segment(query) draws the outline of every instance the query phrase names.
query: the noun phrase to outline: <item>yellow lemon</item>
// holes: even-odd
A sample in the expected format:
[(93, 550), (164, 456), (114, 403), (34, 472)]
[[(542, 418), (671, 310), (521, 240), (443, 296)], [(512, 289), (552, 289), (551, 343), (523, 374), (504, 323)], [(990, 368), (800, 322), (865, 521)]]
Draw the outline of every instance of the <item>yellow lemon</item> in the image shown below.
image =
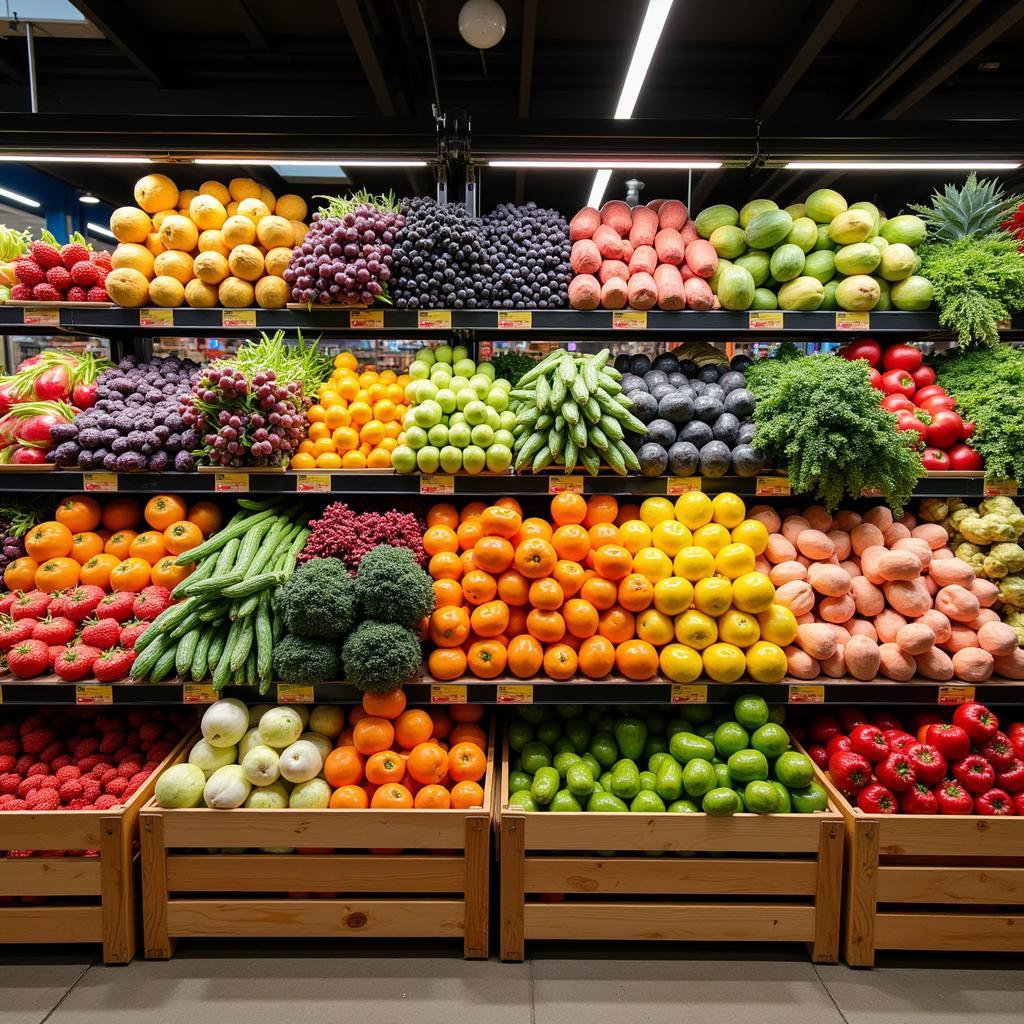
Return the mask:
[(732, 530), (731, 537), (734, 543), (744, 544), (751, 548), (755, 555), (761, 555), (766, 549), (769, 536), (767, 529), (759, 520), (748, 519), (743, 521)]
[(732, 644), (724, 643), (715, 643), (703, 652), (703, 662), (706, 673), (714, 680), (718, 682), (729, 683), (736, 681), (744, 673), (746, 666), (746, 659), (742, 650)]
[(154, 306), (167, 307), (176, 307), (182, 305), (185, 299), (184, 285), (176, 278), (164, 275), (155, 277), (149, 284), (149, 300)]
[(646, 577), (652, 584), (673, 575), (673, 562), (666, 553), (654, 547), (644, 547), (633, 555), (633, 571)]
[(242, 244), (234, 247), (228, 257), (229, 268), (234, 276), (253, 283), (262, 276), (264, 268), (264, 261), (262, 252), (253, 245)]
[(261, 192), (261, 187), (257, 182), (250, 178), (235, 178), (230, 180), (228, 187), (231, 199), (237, 203), (250, 198), (258, 199)]
[(731, 538), (728, 530), (719, 524), (709, 523), (695, 530), (693, 534), (693, 543), (709, 550), (712, 555), (716, 555), (724, 547), (730, 543)]
[(212, 308), (218, 304), (218, 293), (216, 288), (197, 278), (193, 278), (185, 285), (184, 296), (187, 305), (194, 308)]
[(698, 581), (714, 574), (714, 557), (705, 547), (689, 546), (681, 549), (675, 557), (673, 565), (675, 575), (682, 577), (692, 582)]
[(148, 235), (152, 230), (152, 222), (145, 212), (135, 207), (121, 207), (113, 211), (110, 220), (110, 230), (118, 241), (145, 244)]
[(199, 252), (193, 262), (193, 270), (196, 277), (201, 281), (210, 285), (216, 285), (229, 276), (230, 271), (227, 259), (220, 252), (213, 250)]
[(199, 195), (199, 192), (193, 189), (184, 189), (179, 191), (178, 202), (178, 212), (184, 216), (189, 216), (189, 211), (191, 202), (195, 197)]
[(257, 237), (261, 245), (268, 249), (272, 249), (276, 247), (291, 247), (294, 243), (294, 230), (288, 220), (282, 217), (271, 215), (267, 215), (257, 222)]
[(288, 247), (279, 246), (270, 248), (265, 257), (265, 270), (268, 275), (282, 277), (291, 260), (292, 253), (292, 249)]
[(176, 278), (183, 284), (187, 284), (195, 275), (193, 268), (193, 258), (186, 252), (175, 250), (168, 250), (156, 256), (154, 263), (154, 275), (159, 276), (168, 276)]
[(257, 303), (261, 308), (270, 309), (279, 309), (284, 307), (291, 296), (291, 288), (282, 278), (274, 276), (266, 276), (257, 281), (254, 290), (254, 296)]
[(637, 637), (659, 647), (669, 643), (674, 638), (674, 626), (673, 619), (654, 608), (648, 608), (639, 614), (636, 620), (636, 633)]
[(721, 615), (732, 606), (732, 584), (728, 579), (722, 576), (712, 576), (700, 580), (696, 583), (693, 593), (693, 602), (697, 609), (708, 615), (717, 616)]
[(783, 605), (772, 603), (767, 610), (758, 614), (758, 620), (763, 638), (768, 641), (781, 647), (791, 644), (797, 636), (798, 624), (795, 616), (791, 609)]
[(718, 637), (717, 622), (712, 618), (699, 611), (691, 609), (676, 617), (674, 626), (676, 639), (680, 642), (696, 650), (702, 650), (715, 642)]
[(259, 198), (267, 206), (270, 211), (274, 211), (276, 205), (277, 199), (275, 195), (270, 189), (265, 186), (261, 185)]
[(753, 571), (744, 574), (735, 579), (733, 583), (733, 603), (736, 608), (749, 613), (756, 614), (767, 611), (772, 605), (775, 594), (775, 587), (767, 576), (760, 572)]
[(140, 307), (146, 304), (149, 297), (149, 282), (147, 277), (139, 271), (131, 267), (124, 266), (112, 270), (108, 275), (104, 285), (111, 299), (121, 307)]
[(145, 246), (134, 243), (121, 243), (115, 249), (111, 258), (112, 269), (133, 269), (148, 278), (153, 275), (154, 261), (154, 254)]
[(674, 519), (667, 519), (659, 522), (654, 526), (651, 532), (653, 546), (663, 551), (672, 558), (684, 547), (692, 545), (693, 541), (691, 532), (681, 523)]
[(165, 251), (165, 247), (158, 232), (153, 232), (148, 234), (143, 246), (146, 248), (155, 256)]
[(716, 552), (715, 561), (716, 572), (731, 579), (735, 579), (753, 571), (755, 564), (755, 556), (751, 548), (744, 544), (736, 543), (728, 543)]
[(210, 180), (203, 183), (199, 189), (199, 194), (213, 196), (225, 207), (231, 200), (231, 196), (226, 186), (219, 182)]
[[(646, 523), (638, 519), (625, 522), (619, 529), (621, 545), (634, 555), (642, 548), (652, 546), (652, 531)], [(417, 382), (413, 381), (406, 388), (414, 388)]]
[(236, 216), (229, 216), (220, 229), (223, 244), (231, 249), (242, 244), (252, 244), (256, 238), (256, 226), (249, 217)]
[(748, 647), (760, 638), (760, 629), (756, 617), (733, 608), (727, 611), (718, 619), (719, 636), (722, 641), (743, 648)]
[(691, 530), (695, 530), (710, 522), (712, 518), (712, 501), (707, 495), (700, 491), (690, 491), (680, 496), (676, 501), (674, 510), (675, 518)]
[(278, 197), (274, 209), (275, 214), (291, 221), (303, 221), (307, 213), (307, 204), (301, 197), (293, 194), (286, 194)]
[(654, 586), (653, 602), (656, 609), (667, 615), (677, 615), (688, 609), (694, 598), (694, 586), (687, 580), (678, 576), (671, 576), (660, 580)]
[(159, 230), (160, 238), (166, 249), (178, 250), (189, 253), (197, 247), (199, 232), (196, 226), (189, 218), (176, 214), (172, 214), (163, 220)]
[(230, 248), (224, 244), (221, 231), (214, 229), (210, 229), (202, 232), (198, 237), (197, 247), (200, 252), (205, 252), (209, 251), (216, 252), (226, 258), (230, 252)]
[(303, 241), (309, 229), (307, 224), (298, 220), (288, 219), (295, 233), (295, 245), (300, 245)]
[(730, 530), (739, 525), (744, 519), (746, 515), (746, 506), (739, 496), (731, 492), (724, 492), (715, 496), (712, 502), (712, 520)]
[(666, 497), (650, 497), (643, 502), (640, 508), (640, 519), (652, 529), (658, 523), (674, 517), (674, 512), (672, 504)]
[(755, 643), (746, 650), (746, 663), (749, 674), (757, 682), (772, 683), (781, 682), (788, 670), (787, 658), (783, 650), (774, 643), (763, 640)]
[(662, 648), (659, 657), (660, 668), (664, 675), (673, 682), (682, 683), (689, 683), (699, 678), (703, 670), (703, 665), (701, 657), (695, 650), (682, 644), (672, 643)]
[(256, 196), (255, 198), (246, 198), (239, 201), (236, 216), (243, 216), (251, 220), (255, 227), (261, 219), (270, 216), (270, 211), (266, 204)]
[(177, 209), (179, 192), (173, 181), (163, 174), (151, 174), (143, 177), (134, 185), (134, 197), (138, 206), (147, 213), (152, 214), (160, 211)]
[(254, 298), (254, 288), (249, 282), (232, 276), (221, 282), (218, 288), (218, 294), (221, 305), (227, 308), (242, 308), (251, 306)]
[(227, 218), (226, 208), (214, 195), (198, 194), (191, 201), (189, 205), (189, 216), (201, 231), (210, 230), (219, 230)]

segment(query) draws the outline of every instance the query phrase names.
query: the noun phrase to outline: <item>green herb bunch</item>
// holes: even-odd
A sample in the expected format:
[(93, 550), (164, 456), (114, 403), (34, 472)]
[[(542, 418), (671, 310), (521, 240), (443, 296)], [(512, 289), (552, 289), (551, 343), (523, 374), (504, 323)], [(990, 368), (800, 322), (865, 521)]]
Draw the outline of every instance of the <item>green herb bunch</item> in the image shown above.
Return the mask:
[(754, 446), (787, 465), (792, 493), (812, 493), (831, 510), (847, 495), (858, 499), (864, 490), (880, 490), (897, 514), (901, 514), (923, 470), (919, 454), (913, 448), (909, 437), (897, 429), (895, 416), (879, 408), (879, 392), (871, 386), (865, 361), (848, 361), (825, 353), (800, 358), (766, 359), (751, 365), (747, 371), (748, 386), (757, 399)]
[(317, 340), (307, 345), (299, 331), (295, 345), (284, 345), (285, 334), (283, 330), (271, 335), (262, 332), (259, 343), (243, 345), (232, 360), (250, 381), (256, 373), (273, 370), (279, 383), (298, 381), (302, 384), (304, 396), (315, 396), (318, 387), (332, 374), (332, 360), (319, 349)]
[(528, 356), (513, 352), (495, 354), (490, 360), (495, 370), (496, 377), (506, 379), (515, 387), (521, 377), (536, 365), (536, 361)]

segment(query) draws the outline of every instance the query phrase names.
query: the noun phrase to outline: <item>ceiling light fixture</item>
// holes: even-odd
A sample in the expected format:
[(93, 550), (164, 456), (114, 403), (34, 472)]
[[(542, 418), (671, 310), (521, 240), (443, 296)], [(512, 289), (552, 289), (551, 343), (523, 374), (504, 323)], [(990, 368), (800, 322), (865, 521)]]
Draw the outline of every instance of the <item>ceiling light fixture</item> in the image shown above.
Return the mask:
[(1020, 162), (983, 161), (831, 161), (790, 161), (785, 165), (785, 169), (796, 170), (870, 170), (891, 171), (914, 170), (1013, 170), (1021, 167)]
[[(630, 119), (644, 82), (674, 0), (648, 0), (648, 4), (627, 73), (614, 114), (614, 119)], [(596, 207), (600, 205), (611, 176), (611, 166), (605, 162), (596, 175), (587, 205)]]
[(669, 169), (719, 169), (722, 165), (721, 161), (679, 160), (662, 160), (624, 159), (618, 160), (596, 159), (550, 159), (525, 159), (521, 160), (489, 160), (487, 166), (510, 168), (566, 169), (573, 170), (596, 168), (605, 169), (644, 169), (648, 170)]
[(95, 205), (100, 203), (100, 199), (90, 193), (85, 193), (79, 196), (79, 201), (84, 204), (91, 205)]
[(115, 235), (107, 228), (101, 225), (89, 221), (86, 226), (89, 231), (102, 237), (113, 239), (115, 239)]
[(35, 200), (4, 188), (0, 188), (0, 196), (32, 208), (41, 208), (41, 203)]
[(458, 27), (460, 35), (471, 46), (478, 49), (488, 49), (498, 44), (506, 32), (507, 20), (503, 8), (494, 0), (466, 0), (459, 12), (458, 19)]
[(0, 154), (0, 162), (51, 163), (92, 163), (115, 164), (146, 164), (154, 162), (147, 157), (120, 157), (81, 155), (71, 156), (58, 156), (34, 154), (30, 155), (22, 154)]
[(307, 167), (329, 167), (336, 168), (340, 165), (362, 167), (418, 167), (427, 166), (427, 160), (353, 159), (340, 157), (336, 160), (290, 160), (235, 157), (237, 158), (196, 158), (193, 163), (200, 165), (244, 166)]

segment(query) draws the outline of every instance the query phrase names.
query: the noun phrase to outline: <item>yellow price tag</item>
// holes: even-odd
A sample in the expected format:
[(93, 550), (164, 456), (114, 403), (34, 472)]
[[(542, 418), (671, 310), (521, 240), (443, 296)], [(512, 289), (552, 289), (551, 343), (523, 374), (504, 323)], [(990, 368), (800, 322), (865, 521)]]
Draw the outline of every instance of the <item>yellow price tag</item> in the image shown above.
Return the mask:
[(1017, 497), (1018, 493), (1018, 485), (1016, 480), (1006, 480), (986, 479), (984, 485), (984, 497), (1003, 496)]
[(451, 312), (446, 310), (434, 310), (432, 311), (422, 311), (418, 314), (417, 321), (417, 329), (422, 330), (429, 330), (442, 329), (447, 330), (451, 329), (452, 323)]
[(60, 310), (55, 307), (25, 307), (23, 313), (23, 322), (25, 325), (48, 326), (60, 326)]
[(787, 476), (757, 476), (755, 486), (755, 492), (757, 496), (789, 496), (791, 492), (790, 483)]
[(938, 697), (937, 704), (942, 705), (958, 705), (973, 702), (975, 698), (975, 687), (970, 685), (939, 685), (938, 690)]
[(432, 684), (430, 698), (431, 704), (467, 704), (467, 686), (463, 684)]
[(255, 310), (249, 309), (238, 309), (232, 310), (226, 309), (222, 311), (222, 326), (226, 328), (254, 328), (256, 325), (256, 314)]
[(243, 493), (249, 491), (249, 477), (248, 473), (232, 472), (216, 472), (215, 477), (215, 493)]
[(868, 498), (882, 497), (883, 493), (880, 489), (874, 488), (865, 488), (861, 490), (860, 496)]
[(647, 327), (647, 311), (626, 310), (624, 311), (615, 311), (612, 315), (612, 328), (618, 330), (645, 330)]
[(83, 487), (86, 492), (116, 492), (118, 489), (118, 478), (115, 473), (101, 472), (87, 472), (83, 474)]
[(533, 704), (533, 684), (498, 684), (497, 689), (497, 704)]
[(512, 329), (510, 330), (532, 329), (532, 311), (500, 311), (497, 315), (497, 325), (498, 329)]
[(350, 329), (378, 330), (384, 328), (384, 312), (379, 310), (370, 311), (368, 310), (352, 310), (349, 314), (349, 325)]
[(173, 310), (169, 308), (148, 308), (139, 310), (139, 327), (169, 327), (173, 326)]
[(694, 491), (702, 491), (702, 485), (701, 477), (667, 477), (666, 495), (671, 496), (677, 496)]
[(75, 704), (80, 705), (90, 706), (95, 705), (109, 705), (113, 703), (113, 690), (111, 685), (105, 684), (75, 684), (76, 695)]
[(568, 493), (583, 494), (584, 482), (583, 476), (579, 475), (571, 475), (569, 476), (553, 476), (549, 477), (548, 488), (548, 493), (552, 495), (563, 493)]
[(426, 475), (420, 477), (420, 483), (419, 494), (424, 495), (453, 495), (455, 491), (455, 478), (451, 475)]
[(789, 684), (788, 689), (788, 696), (787, 703), (792, 704), (819, 704), (824, 703), (824, 686), (819, 684), (813, 685)]
[(331, 480), (329, 475), (325, 474), (321, 474), (299, 473), (296, 478), (296, 491), (302, 493), (329, 493), (331, 489)]
[(781, 330), (784, 326), (784, 314), (780, 311), (750, 311), (748, 314), (748, 329), (753, 330)]
[(308, 704), (314, 702), (314, 689), (313, 685), (285, 683), (278, 683), (277, 688), (277, 699), (279, 704)]
[(3, 703), (3, 698), (2, 687), (0, 687), (0, 705), (4, 704)]
[(861, 331), (870, 329), (870, 314), (866, 312), (837, 311), (835, 315), (835, 328), (837, 331), (848, 330)]
[(672, 684), (671, 691), (671, 704), (707, 704), (707, 684)]
[(182, 689), (182, 699), (184, 704), (213, 704), (218, 698), (217, 693), (211, 683), (184, 683)]

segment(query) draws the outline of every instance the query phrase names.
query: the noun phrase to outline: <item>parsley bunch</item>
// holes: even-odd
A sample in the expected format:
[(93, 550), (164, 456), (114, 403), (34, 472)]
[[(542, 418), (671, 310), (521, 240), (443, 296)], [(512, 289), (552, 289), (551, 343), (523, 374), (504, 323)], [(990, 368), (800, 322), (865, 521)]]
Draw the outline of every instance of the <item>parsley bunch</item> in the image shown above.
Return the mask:
[(831, 510), (847, 495), (857, 499), (864, 490), (880, 490), (896, 513), (900, 515), (923, 471), (919, 454), (912, 448), (910, 438), (896, 427), (896, 416), (879, 408), (879, 393), (870, 383), (865, 361), (848, 361), (830, 354), (818, 354), (796, 359), (766, 359), (752, 365), (747, 372), (748, 386), (756, 398), (754, 446), (787, 465), (793, 494), (811, 492)]

